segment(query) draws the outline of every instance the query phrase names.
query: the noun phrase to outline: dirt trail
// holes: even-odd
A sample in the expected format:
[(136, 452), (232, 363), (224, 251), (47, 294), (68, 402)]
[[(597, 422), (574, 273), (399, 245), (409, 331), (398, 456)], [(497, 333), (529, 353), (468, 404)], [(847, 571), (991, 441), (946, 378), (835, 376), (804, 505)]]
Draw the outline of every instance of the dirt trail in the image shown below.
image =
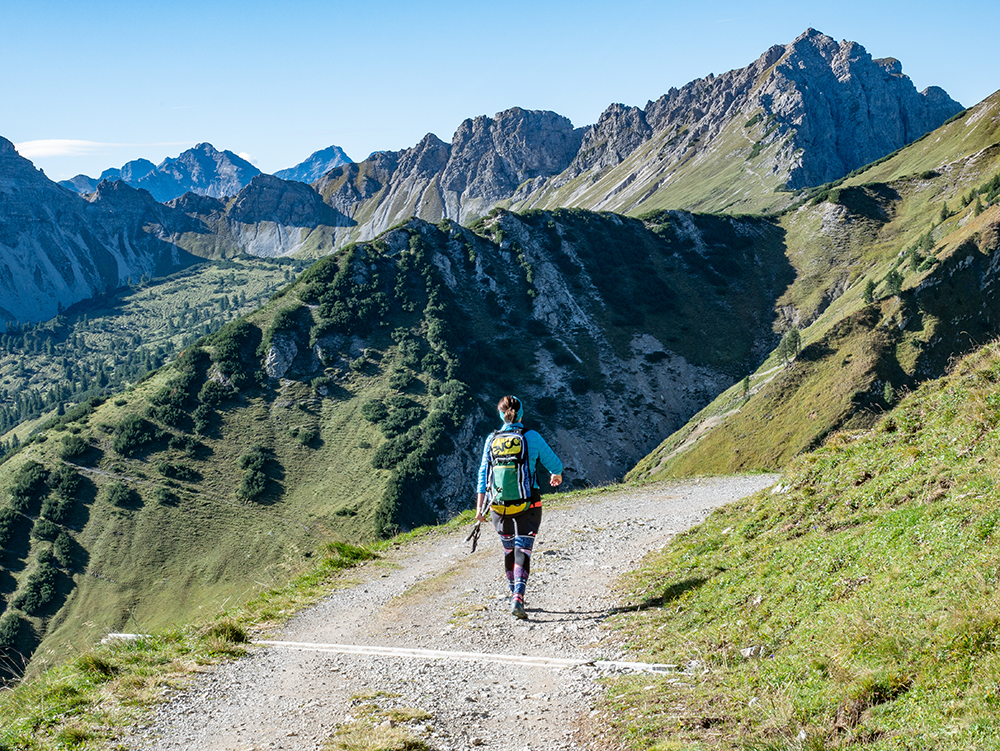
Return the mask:
[[(666, 483), (600, 494), (568, 506), (546, 509), (534, 552), (526, 602), (529, 621), (519, 621), (510, 616), (499, 543), (493, 530), (484, 527), (478, 551), (470, 555), (464, 532), (405, 547), (359, 570), (357, 585), (336, 592), (297, 617), (272, 639), (301, 645), (263, 647), (248, 658), (214, 669), (160, 708), (152, 725), (137, 730), (125, 747), (138, 750), (254, 751), (264, 749), (312, 750), (322, 748), (340, 725), (358, 722), (359, 703), (366, 701), (387, 710), (409, 710), (408, 729), (433, 749), (485, 748), (527, 750), (578, 748), (583, 741), (573, 736), (576, 722), (588, 714), (601, 689), (594, 679), (609, 672), (631, 670), (626, 666), (596, 662), (634, 659), (603, 643), (601, 625), (616, 609), (610, 585), (648, 552), (663, 547), (671, 537), (701, 521), (711, 509), (773, 484), (777, 477), (760, 475)], [(359, 650), (383, 647), (425, 650), (414, 655), (341, 653), (338, 644)], [(574, 661), (573, 666), (543, 665), (540, 660), (501, 661), (501, 654)], [(656, 674), (650, 680), (671, 680), (668, 674)]]

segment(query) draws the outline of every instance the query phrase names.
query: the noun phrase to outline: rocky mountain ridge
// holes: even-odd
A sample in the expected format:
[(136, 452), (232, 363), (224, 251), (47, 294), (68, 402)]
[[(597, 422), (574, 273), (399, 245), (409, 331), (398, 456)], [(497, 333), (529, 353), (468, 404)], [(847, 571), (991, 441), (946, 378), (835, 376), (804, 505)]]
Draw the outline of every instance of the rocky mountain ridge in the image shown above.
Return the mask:
[(228, 150), (219, 151), (209, 143), (201, 143), (175, 157), (166, 159), (157, 166), (144, 159), (130, 161), (121, 168), (105, 170), (97, 180), (80, 174), (70, 180), (59, 182), (62, 186), (81, 193), (91, 193), (100, 182), (121, 180), (132, 187), (146, 189), (157, 201), (165, 202), (179, 197), (187, 192), (213, 197), (233, 196), (249, 183), (254, 176), (261, 174), (260, 170), (242, 158)]
[[(961, 109), (943, 91), (932, 87), (919, 94), (894, 59), (874, 60), (862, 47), (809, 30), (788, 46), (774, 46), (746, 68), (695, 81), (639, 108), (613, 104), (593, 127), (577, 128), (557, 113), (516, 109), (464, 121), (448, 144), (430, 133), (410, 150), (375, 153), (366, 160), (330, 169), (309, 187), (267, 176), (232, 154), (204, 144), (156, 167), (141, 159), (107, 175), (150, 189), (151, 196), (171, 203), (140, 231), (199, 257), (222, 257), (244, 252), (271, 257), (297, 253), (318, 258), (352, 241), (368, 239), (412, 217), (469, 222), (498, 206), (522, 209), (570, 206), (635, 214), (667, 208), (739, 212), (770, 210), (787, 206), (800, 195), (793, 190), (836, 178), (911, 141)], [(50, 305), (27, 306), (10, 299), (5, 316), (28, 320), (81, 298), (59, 292)], [(37, 232), (49, 219), (29, 229), (13, 229), (13, 215), (7, 218), (9, 236)], [(50, 262), (35, 263), (43, 280)], [(302, 163), (319, 170), (322, 159)]]
[(129, 279), (164, 274), (198, 260), (166, 239), (172, 233), (199, 231), (199, 225), (183, 213), (160, 204), (146, 190), (136, 190), (121, 182), (102, 182), (87, 199), (54, 183), (17, 153), (12, 143), (0, 136), (0, 319), (7, 321), (46, 320), (72, 304), (117, 288)]
[(896, 59), (876, 60), (854, 41), (840, 43), (810, 28), (789, 45), (772, 47), (748, 67), (697, 80), (648, 103), (644, 109), (613, 103), (595, 125), (579, 129), (555, 113), (515, 109), (464, 121), (448, 145), (431, 133), (412, 149), (375, 155), (359, 164), (336, 168), (314, 184), (326, 201), (357, 222), (349, 238), (366, 239), (412, 215), (432, 221), (445, 217), (463, 223), (498, 204), (517, 209), (568, 206), (633, 213), (662, 208), (746, 211), (790, 203), (793, 194), (774, 195), (775, 188), (795, 190), (831, 181), (906, 145), (963, 109), (937, 86), (918, 93)]

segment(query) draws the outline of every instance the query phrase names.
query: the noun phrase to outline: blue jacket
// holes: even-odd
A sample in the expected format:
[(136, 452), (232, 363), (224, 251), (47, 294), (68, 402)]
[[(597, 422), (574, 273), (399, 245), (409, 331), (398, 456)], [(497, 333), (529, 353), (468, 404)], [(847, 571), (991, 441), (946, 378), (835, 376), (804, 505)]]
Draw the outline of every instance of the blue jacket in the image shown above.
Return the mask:
[[(527, 430), (524, 435), (528, 450), (528, 467), (533, 488), (539, 488), (536, 475), (536, 464), (540, 460), (545, 468), (553, 475), (562, 474), (565, 466), (537, 431)], [(489, 456), (490, 436), (485, 443), (478, 476), (477, 493), (487, 493), (487, 477), (489, 462)], [(505, 422), (502, 430), (508, 430), (512, 428), (524, 428), (520, 422), (509, 423)]]

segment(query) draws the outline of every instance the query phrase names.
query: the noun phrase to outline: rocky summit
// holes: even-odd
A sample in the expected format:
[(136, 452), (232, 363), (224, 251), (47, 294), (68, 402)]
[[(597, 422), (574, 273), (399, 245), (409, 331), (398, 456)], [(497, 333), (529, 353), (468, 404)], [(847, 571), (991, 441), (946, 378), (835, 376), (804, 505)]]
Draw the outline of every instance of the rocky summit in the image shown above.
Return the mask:
[(839, 42), (811, 28), (790, 44), (773, 46), (748, 67), (693, 81), (641, 107), (612, 104), (592, 127), (577, 128), (557, 113), (515, 109), (462, 122), (449, 144), (430, 134), (411, 149), (374, 155), (362, 163), (334, 169), (314, 184), (328, 203), (357, 221), (350, 239), (369, 238), (412, 215), (434, 221), (445, 217), (463, 222), (499, 204), (518, 209), (568, 206), (633, 213), (665, 208), (735, 211), (771, 210), (791, 203), (791, 191), (835, 180), (910, 143), (963, 109), (941, 89), (933, 86), (919, 93), (896, 59), (875, 59), (857, 42)]
[(98, 180), (81, 175), (60, 183), (64, 187), (83, 193), (92, 192), (101, 180), (121, 180), (133, 187), (146, 189), (157, 201), (165, 202), (189, 192), (212, 197), (234, 196), (261, 171), (229, 150), (220, 151), (208, 143), (201, 143), (183, 152), (177, 158), (168, 158), (156, 167), (149, 160), (140, 159), (129, 162), (120, 169), (106, 169)]
[(334, 144), (324, 149), (314, 152), (307, 159), (295, 166), (275, 172), (274, 176), (284, 180), (296, 181), (309, 184), (317, 180), (330, 170), (343, 165), (352, 163), (352, 161), (342, 149)]

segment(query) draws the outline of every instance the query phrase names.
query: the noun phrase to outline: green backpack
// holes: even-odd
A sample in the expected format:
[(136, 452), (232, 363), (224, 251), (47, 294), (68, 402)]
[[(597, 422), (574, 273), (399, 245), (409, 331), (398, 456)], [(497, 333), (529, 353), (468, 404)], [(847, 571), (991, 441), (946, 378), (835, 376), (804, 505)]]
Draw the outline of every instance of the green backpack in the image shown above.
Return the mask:
[(532, 490), (531, 476), (528, 467), (528, 450), (523, 428), (513, 428), (506, 430), (495, 431), (490, 437), (488, 457), (488, 496), (492, 510), (502, 515), (513, 515), (525, 510), (531, 502)]

